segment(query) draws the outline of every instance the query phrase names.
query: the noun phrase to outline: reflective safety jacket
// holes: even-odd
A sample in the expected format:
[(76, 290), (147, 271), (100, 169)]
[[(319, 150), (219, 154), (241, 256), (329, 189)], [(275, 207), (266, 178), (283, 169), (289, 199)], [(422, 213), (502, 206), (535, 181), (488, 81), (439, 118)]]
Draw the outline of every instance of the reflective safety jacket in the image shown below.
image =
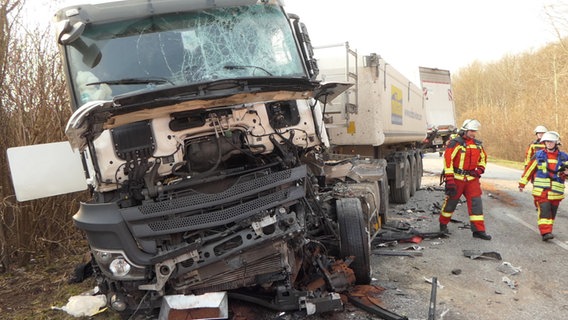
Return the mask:
[(546, 193), (547, 200), (560, 200), (564, 199), (564, 189), (565, 175), (561, 172), (559, 172), (560, 167), (568, 165), (568, 154), (557, 149), (553, 151), (549, 151), (545, 149), (536, 152), (535, 156), (530, 160), (521, 177), (519, 185), (523, 187), (534, 177), (532, 194), (539, 197)]
[(469, 138), (465, 136), (458, 136), (449, 142), (444, 153), (444, 173), (447, 178), (453, 176), (455, 180), (469, 181), (477, 178), (471, 175), (471, 172), (479, 168), (482, 174), (485, 170), (487, 156), (482, 146), (482, 142), (478, 140)]
[(545, 148), (544, 142), (543, 144), (540, 140), (541, 139), (537, 139), (530, 144), (526, 151), (524, 165), (526, 167), (532, 158), (536, 153), (536, 152)]

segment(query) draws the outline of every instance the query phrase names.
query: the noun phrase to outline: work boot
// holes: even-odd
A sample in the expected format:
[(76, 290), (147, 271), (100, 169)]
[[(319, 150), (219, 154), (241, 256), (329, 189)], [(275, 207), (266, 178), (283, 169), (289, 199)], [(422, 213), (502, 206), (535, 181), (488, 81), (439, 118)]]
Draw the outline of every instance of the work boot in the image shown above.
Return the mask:
[(473, 237), (475, 238), (479, 238), (485, 240), (490, 240), (492, 239), (491, 235), (488, 234), (484, 231), (474, 231), (473, 233)]
[(450, 234), (450, 232), (449, 232), (447, 224), (444, 224), (440, 223), (440, 233), (445, 234)]
[(542, 234), (542, 239), (543, 241), (547, 241), (553, 239), (554, 237), (555, 236), (551, 233), (547, 233), (543, 235)]

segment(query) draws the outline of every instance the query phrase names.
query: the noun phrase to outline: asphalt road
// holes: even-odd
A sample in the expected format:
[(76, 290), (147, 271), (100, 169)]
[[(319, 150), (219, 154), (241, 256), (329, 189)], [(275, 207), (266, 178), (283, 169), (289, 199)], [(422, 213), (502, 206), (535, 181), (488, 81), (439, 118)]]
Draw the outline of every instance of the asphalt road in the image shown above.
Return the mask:
[[(437, 153), (424, 155), (424, 174), (421, 187), (406, 205), (391, 205), (389, 209), (389, 220), (379, 241), (373, 242), (373, 250), (379, 254), (372, 254), (373, 284), (382, 291), (372, 300), (396, 315), (410, 319), (479, 320), (568, 320), (568, 201), (561, 203), (554, 229), (555, 239), (548, 242), (542, 241), (537, 228), (537, 215), (533, 204), (529, 185), (522, 194), (516, 187), (522, 171), (489, 163), (482, 178), (483, 202), (487, 232), (494, 237), (491, 241), (472, 238), (465, 203), (459, 205), (449, 226), (451, 233), (449, 237), (431, 237), (415, 238), (413, 243), (409, 235), (416, 232), (427, 235), (439, 231), (439, 209), (444, 199), (443, 189), (439, 184), (439, 175), (443, 162)], [(348, 303), (344, 311), (327, 314), (318, 314), (306, 317), (300, 313), (267, 314), (262, 319), (294, 320), (298, 319), (329, 320), (381, 319)], [(434, 277), (438, 284), (434, 292), (431, 281)], [(389, 237), (405, 239), (398, 241), (387, 241)]]
[[(568, 319), (568, 203), (561, 203), (554, 227), (555, 240), (543, 243), (537, 228), (537, 215), (533, 205), (530, 185), (521, 194), (516, 187), (522, 171), (488, 163), (486, 171), (482, 178), (483, 202), (487, 232), (494, 238), (490, 241), (472, 238), (465, 203), (457, 208), (449, 228), (452, 233), (448, 238), (426, 239), (419, 243), (401, 243), (381, 249), (397, 252), (416, 246), (422, 255), (417, 257), (397, 256), (373, 256), (375, 282), (386, 289), (381, 297), (385, 306), (392, 311), (412, 319), (432, 319), (481, 320), (506, 319), (525, 320), (544, 319), (557, 320)], [(438, 231), (438, 211), (435, 207), (442, 204), (444, 196), (440, 186), (438, 175), (442, 167), (442, 161), (438, 154), (427, 154), (424, 159), (424, 175), (421, 189), (407, 205), (391, 206), (389, 225), (400, 222), (422, 232)], [(435, 277), (440, 285), (436, 290), (435, 303), (431, 305), (432, 297), (432, 285), (425, 280)], [(484, 253), (481, 257), (473, 259), (465, 255), (464, 251)], [(429, 318), (432, 306), (436, 309), (434, 316)], [(493, 259), (500, 256), (501, 260)]]

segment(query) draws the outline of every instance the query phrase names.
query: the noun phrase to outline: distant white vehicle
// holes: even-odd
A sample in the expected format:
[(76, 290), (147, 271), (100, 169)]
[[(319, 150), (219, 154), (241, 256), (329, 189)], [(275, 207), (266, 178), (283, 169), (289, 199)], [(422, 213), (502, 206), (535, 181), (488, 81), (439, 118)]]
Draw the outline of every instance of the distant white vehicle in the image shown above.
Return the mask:
[(446, 143), (450, 138), (451, 134), (457, 132), (455, 113), (455, 107), (450, 75), (450, 71), (435, 68), (419, 67), (420, 78), (424, 96), (424, 103), (428, 128), (427, 138), (424, 141), (423, 151), (428, 152), (443, 152)]

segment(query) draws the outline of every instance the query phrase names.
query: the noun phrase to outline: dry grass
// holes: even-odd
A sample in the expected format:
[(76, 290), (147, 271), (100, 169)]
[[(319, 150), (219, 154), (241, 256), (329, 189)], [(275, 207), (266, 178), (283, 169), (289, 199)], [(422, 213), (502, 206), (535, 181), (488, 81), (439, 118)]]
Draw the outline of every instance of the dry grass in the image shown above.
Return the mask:
[[(34, 259), (27, 266), (13, 269), (8, 273), (0, 274), (0, 312), (2, 319), (25, 320), (46, 320), (51, 319), (68, 320), (76, 318), (60, 310), (53, 310), (51, 306), (60, 307), (65, 305), (70, 297), (90, 291), (95, 287), (94, 278), (90, 278), (81, 283), (68, 284), (68, 281), (72, 275), (75, 266), (83, 261), (84, 254), (66, 255), (60, 258), (46, 260), (42, 258)], [(89, 319), (119, 319), (118, 314), (108, 310), (100, 314)], [(86, 248), (86, 243), (81, 244)]]

